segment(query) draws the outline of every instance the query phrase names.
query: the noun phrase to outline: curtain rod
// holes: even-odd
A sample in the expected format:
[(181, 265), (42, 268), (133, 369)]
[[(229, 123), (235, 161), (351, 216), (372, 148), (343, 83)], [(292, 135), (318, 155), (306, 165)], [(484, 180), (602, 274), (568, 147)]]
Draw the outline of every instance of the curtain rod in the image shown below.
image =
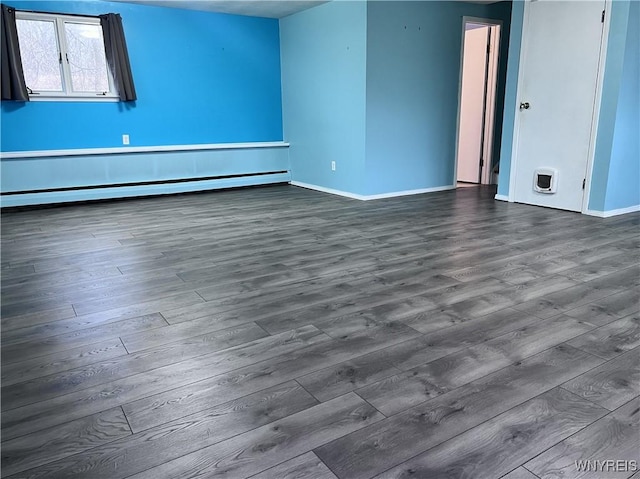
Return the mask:
[(81, 17), (88, 18), (86, 17), (95, 18), (99, 18), (99, 15), (83, 14), (71, 13), (49, 12), (46, 11), (28, 10), (19, 9), (15, 7), (7, 5), (9, 8), (13, 8), (16, 12), (20, 12), (40, 14), (51, 15), (59, 15), (77, 17)]

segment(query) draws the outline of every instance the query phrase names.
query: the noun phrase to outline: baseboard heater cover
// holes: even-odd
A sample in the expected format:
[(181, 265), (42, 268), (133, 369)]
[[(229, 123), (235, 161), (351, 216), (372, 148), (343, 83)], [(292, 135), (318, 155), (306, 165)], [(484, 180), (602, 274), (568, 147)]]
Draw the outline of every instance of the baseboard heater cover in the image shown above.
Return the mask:
[(276, 171), (252, 173), (228, 175), (174, 179), (149, 181), (145, 182), (136, 182), (109, 184), (66, 187), (46, 189), (28, 190), (4, 192), (0, 196), (7, 196), (29, 194), (46, 193), (72, 191), (92, 190), (96, 190), (109, 188), (160, 185), (182, 183), (190, 183), (204, 181), (221, 180), (271, 175), (278, 174), (287, 174), (289, 171), (284, 170), (280, 171)]

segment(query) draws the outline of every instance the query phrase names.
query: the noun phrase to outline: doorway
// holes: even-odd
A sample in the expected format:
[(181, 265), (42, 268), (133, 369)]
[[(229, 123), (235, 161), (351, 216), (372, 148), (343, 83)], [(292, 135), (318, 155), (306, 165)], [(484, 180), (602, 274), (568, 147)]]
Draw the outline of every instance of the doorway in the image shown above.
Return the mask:
[(494, 127), (501, 21), (468, 17), (463, 17), (463, 29), (461, 59), (456, 166), (456, 182), (458, 186), (467, 186), (481, 184), (497, 184), (497, 166), (493, 160)]

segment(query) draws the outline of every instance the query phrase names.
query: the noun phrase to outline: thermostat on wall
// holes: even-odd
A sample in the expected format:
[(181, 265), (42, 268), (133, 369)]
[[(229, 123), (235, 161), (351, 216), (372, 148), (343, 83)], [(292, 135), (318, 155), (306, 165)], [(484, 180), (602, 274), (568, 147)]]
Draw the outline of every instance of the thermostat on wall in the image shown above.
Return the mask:
[(533, 186), (535, 191), (540, 193), (551, 194), (556, 193), (557, 181), (557, 177), (558, 173), (556, 169), (552, 168), (539, 168), (534, 171), (534, 184)]

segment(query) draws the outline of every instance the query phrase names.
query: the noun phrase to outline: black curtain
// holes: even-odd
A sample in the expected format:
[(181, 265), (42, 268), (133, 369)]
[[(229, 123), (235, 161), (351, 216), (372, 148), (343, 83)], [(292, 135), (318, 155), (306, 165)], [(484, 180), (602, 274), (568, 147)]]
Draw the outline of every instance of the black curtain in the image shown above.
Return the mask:
[(132, 76), (127, 48), (124, 35), (121, 15), (111, 13), (99, 16), (103, 32), (105, 47), (106, 59), (114, 80), (121, 101), (133, 101), (137, 98)]
[(1, 68), (0, 72), (1, 92), (1, 100), (29, 101), (29, 98), (24, 76), (19, 46), (16, 22), (15, 9), (4, 5), (0, 5)]

